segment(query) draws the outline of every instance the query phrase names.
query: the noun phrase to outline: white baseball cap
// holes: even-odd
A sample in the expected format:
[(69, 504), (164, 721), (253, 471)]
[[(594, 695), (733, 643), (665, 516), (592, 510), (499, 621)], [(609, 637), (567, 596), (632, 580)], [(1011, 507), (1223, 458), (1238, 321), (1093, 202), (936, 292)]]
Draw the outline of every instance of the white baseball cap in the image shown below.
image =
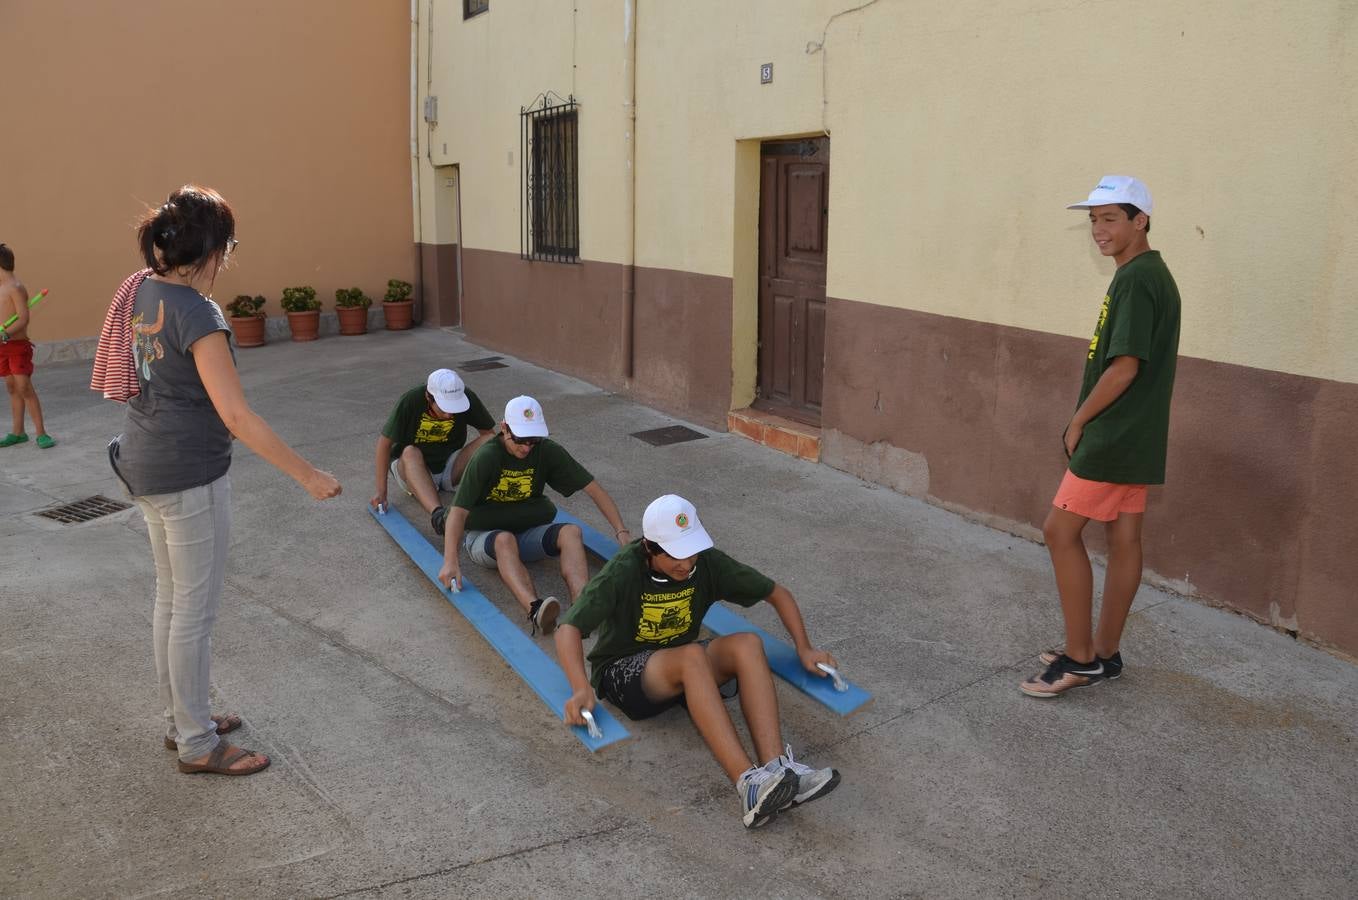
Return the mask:
[(650, 503), (643, 516), (643, 536), (648, 540), (660, 545), (667, 554), (677, 559), (685, 559), (713, 546), (713, 541), (699, 520), (695, 507), (682, 497), (670, 494), (658, 498)]
[(1149, 216), (1152, 211), (1152, 199), (1147, 186), (1135, 177), (1122, 175), (1105, 175), (1091, 192), (1087, 200), (1068, 205), (1066, 209), (1083, 209), (1112, 204), (1132, 204)]
[(470, 401), (466, 395), (465, 386), (461, 379), (454, 371), (445, 368), (436, 370), (429, 375), (426, 385), (427, 392), (432, 396), (437, 407), (445, 413), (452, 414), (464, 412), (470, 408)]
[(522, 394), (506, 403), (504, 420), (515, 437), (547, 437), (549, 432), (542, 408), (534, 398)]

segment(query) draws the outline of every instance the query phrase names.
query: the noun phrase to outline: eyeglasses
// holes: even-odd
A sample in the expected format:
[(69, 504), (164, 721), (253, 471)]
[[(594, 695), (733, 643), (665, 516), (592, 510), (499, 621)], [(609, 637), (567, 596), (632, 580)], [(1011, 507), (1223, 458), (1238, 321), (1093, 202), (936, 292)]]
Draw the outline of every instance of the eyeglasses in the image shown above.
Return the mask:
[(512, 430), (507, 430), (507, 434), (512, 441), (520, 445), (531, 448), (540, 444), (545, 438), (538, 437), (519, 438), (513, 434)]
[(227, 239), (226, 244), (226, 256), (232, 254), (236, 249), (239, 243), (239, 241), (233, 237)]

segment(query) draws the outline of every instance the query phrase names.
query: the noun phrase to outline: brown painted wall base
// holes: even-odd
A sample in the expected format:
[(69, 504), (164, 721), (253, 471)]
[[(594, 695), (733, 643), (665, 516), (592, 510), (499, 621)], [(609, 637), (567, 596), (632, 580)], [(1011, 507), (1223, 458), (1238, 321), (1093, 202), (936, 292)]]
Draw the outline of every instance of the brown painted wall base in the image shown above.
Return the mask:
[(517, 254), (463, 248), (463, 321), (468, 338), (481, 345), (504, 351), (619, 392), (626, 393), (647, 404), (716, 429), (724, 428), (731, 383), (731, 279), (639, 267), (636, 272), (634, 372), (631, 380), (623, 377), (623, 308), (627, 269), (621, 264), (587, 261), (569, 264), (522, 260)]
[[(1152, 489), (1144, 536), (1146, 568), (1208, 599), (1351, 654), (1358, 654), (1358, 527), (1351, 505), (1358, 494), (1358, 386), (1182, 357), (1176, 381), (1166, 487)], [(945, 503), (1039, 528), (1065, 467), (1060, 435), (1074, 410), (1086, 342), (1078, 339), (850, 301), (830, 300), (827, 322), (823, 460), (830, 465)], [(1098, 546), (1097, 528), (1090, 528), (1091, 546)]]
[(430, 244), (418, 243), (416, 247), (422, 280), (421, 315), (421, 324), (439, 327), (459, 325), (458, 270), (458, 244)]

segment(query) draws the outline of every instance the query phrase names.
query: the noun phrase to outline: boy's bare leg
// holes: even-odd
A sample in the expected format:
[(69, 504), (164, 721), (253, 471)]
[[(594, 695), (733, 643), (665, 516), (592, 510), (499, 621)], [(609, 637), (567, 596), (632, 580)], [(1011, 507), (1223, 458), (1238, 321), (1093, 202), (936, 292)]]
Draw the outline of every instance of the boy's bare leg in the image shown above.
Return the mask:
[(1130, 608), (1140, 584), (1142, 572), (1142, 527), (1144, 513), (1129, 514), (1124, 512), (1115, 520), (1106, 524), (1108, 551), (1108, 561), (1098, 625), (1093, 646), (1098, 655), (1107, 658), (1119, 650), (1121, 636)]
[(716, 683), (720, 684), (732, 677), (738, 678), (741, 708), (752, 738), (759, 762), (766, 763), (784, 753), (784, 744), (781, 732), (776, 691), (761, 639), (756, 634), (742, 633), (716, 638), (707, 646), (707, 655), (712, 664)]
[(437, 491), (420, 451), (412, 445), (403, 450), (398, 461), (402, 478), (426, 513), (431, 513), (440, 505)]
[(732, 783), (736, 783), (743, 772), (752, 764), (738, 736), (718, 690), (717, 677), (707, 652), (700, 644), (688, 644), (680, 647), (659, 650), (650, 657), (642, 674), (642, 687), (649, 698), (659, 702), (683, 692), (690, 716), (709, 749)]
[(573, 603), (589, 580), (586, 553), (580, 528), (573, 524), (566, 524), (559, 530), (557, 539), (560, 555), (559, 560), (561, 573), (569, 594), (569, 602)]
[(1092, 569), (1081, 535), (1089, 519), (1054, 507), (1050, 511), (1043, 528), (1044, 539), (1052, 561), (1065, 624), (1066, 637), (1064, 654), (1078, 662), (1091, 662), (1094, 658), (1092, 635), (1092, 596), (1093, 584)]
[(451, 472), (451, 482), (455, 485), (460, 481), (467, 465), (475, 451), (495, 434), (489, 433), (481, 435), (465, 446), (456, 454)]
[(37, 436), (42, 436), (46, 434), (40, 401), (29, 375), (16, 375), (15, 377), (26, 405), (28, 417), (32, 422)]
[(16, 382), (21, 376), (11, 374), (4, 377), (11, 407), (12, 419), (11, 433), (18, 435), (24, 433), (25, 398), (22, 391)]
[(526, 612), (531, 611), (532, 604), (537, 598), (536, 590), (530, 575), (520, 559), (516, 535), (506, 531), (496, 533), (494, 545), (497, 569), (503, 581)]

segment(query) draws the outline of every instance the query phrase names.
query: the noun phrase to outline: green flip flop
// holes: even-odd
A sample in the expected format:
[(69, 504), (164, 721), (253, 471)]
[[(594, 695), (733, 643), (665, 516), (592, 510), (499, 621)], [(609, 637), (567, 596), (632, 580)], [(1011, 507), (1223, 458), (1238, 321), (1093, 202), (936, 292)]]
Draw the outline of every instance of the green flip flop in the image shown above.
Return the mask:
[(49, 449), (56, 445), (56, 440), (47, 434), (37, 436), (35, 443), (41, 449)]
[(16, 434), (10, 433), (0, 440), (0, 448), (16, 445), (27, 441), (28, 437), (26, 433)]

